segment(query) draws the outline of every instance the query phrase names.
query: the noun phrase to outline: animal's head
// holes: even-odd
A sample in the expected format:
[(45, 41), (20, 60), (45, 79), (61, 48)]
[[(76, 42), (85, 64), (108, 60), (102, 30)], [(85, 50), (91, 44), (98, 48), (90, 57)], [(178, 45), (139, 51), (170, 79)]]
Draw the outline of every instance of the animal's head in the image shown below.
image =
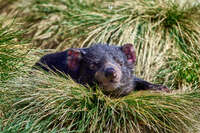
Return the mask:
[(78, 69), (80, 73), (80, 76), (78, 80), (81, 83), (89, 84), (91, 85), (95, 83), (99, 84), (103, 91), (108, 92), (120, 91), (120, 89), (124, 89), (132, 87), (132, 72), (136, 58), (135, 52), (132, 44), (126, 44), (120, 47), (116, 46), (111, 46), (98, 44), (91, 47), (82, 49), (69, 49), (67, 52), (68, 56), (67, 63), (69, 69), (75, 71)]

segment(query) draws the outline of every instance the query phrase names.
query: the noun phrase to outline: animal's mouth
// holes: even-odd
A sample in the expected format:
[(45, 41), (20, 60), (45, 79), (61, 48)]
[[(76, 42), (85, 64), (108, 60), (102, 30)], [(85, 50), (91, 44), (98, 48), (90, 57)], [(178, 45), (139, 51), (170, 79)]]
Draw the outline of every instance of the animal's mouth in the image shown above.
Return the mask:
[(116, 81), (112, 80), (109, 81), (112, 83), (116, 83)]
[(116, 80), (111, 79), (113, 80), (103, 81), (98, 81), (99, 84), (104, 86), (115, 85), (113, 84), (118, 84), (119, 82), (120, 81)]
[(103, 78), (103, 80), (97, 79), (96, 79), (99, 83), (100, 84), (104, 86), (114, 85), (115, 84), (119, 84), (120, 83), (120, 79), (121, 78), (117, 77), (113, 79), (111, 79)]
[(98, 81), (100, 86), (101, 86), (103, 90), (110, 91), (116, 90), (120, 85), (121, 79), (121, 75), (122, 75), (120, 70), (116, 69), (118, 68), (115, 69), (111, 67), (107, 67), (109, 68), (103, 69), (106, 71), (97, 71), (95, 74), (95, 79)]
[(115, 79), (112, 79), (108, 82), (113, 83), (119, 83), (119, 81)]
[(120, 85), (120, 81), (116, 80), (111, 80), (107, 81), (106, 82), (104, 81), (98, 81), (99, 85), (103, 90), (104, 91), (109, 91), (107, 92), (112, 91), (113, 91), (117, 89), (117, 87), (118, 89)]

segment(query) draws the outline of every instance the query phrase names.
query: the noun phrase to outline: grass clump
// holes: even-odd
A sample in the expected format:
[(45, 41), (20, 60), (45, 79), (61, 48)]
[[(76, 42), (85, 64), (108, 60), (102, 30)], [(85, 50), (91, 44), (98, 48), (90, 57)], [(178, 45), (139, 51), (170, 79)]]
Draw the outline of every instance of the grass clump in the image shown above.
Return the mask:
[(7, 88), (5, 92), (9, 91), (16, 96), (12, 110), (9, 111), (10, 115), (4, 124), (5, 125), (3, 129), (4, 132), (12, 132), (16, 131), (23, 132), (34, 132), (38, 131), (59, 132), (178, 132), (188, 132), (194, 129), (194, 123), (197, 123), (196, 115), (199, 110), (199, 101), (200, 95), (199, 91), (182, 94), (165, 94), (145, 92), (135, 92), (130, 95), (129, 96), (117, 99), (113, 99), (106, 96), (99, 91), (95, 92), (89, 89), (79, 85), (70, 80), (57, 76), (36, 71), (32, 72), (27, 75), (24, 74), (3, 87)]
[[(25, 31), (19, 30), (19, 25), (16, 24), (13, 19), (11, 20), (0, 15), (0, 131), (2, 130), (4, 118), (6, 117), (7, 108), (11, 107), (13, 103), (14, 95), (12, 93), (6, 92), (5, 91), (3, 86), (10, 80), (18, 76), (18, 71), (24, 66), (25, 54), (28, 49), (25, 48), (27, 48), (25, 44), (27, 44), (27, 40), (26, 42), (22, 37), (22, 36), (24, 32)], [(13, 99), (8, 99), (12, 97)]]
[[(126, 0), (122, 2), (118, 0), (108, 1), (110, 0), (94, 1), (83, 0), (73, 1), (52, 0), (44, 1), (33, 0), (26, 2), (28, 1), (21, 0), (19, 6), (15, 9), (23, 14), (18, 16), (25, 22), (25, 28), (29, 28), (29, 34), (33, 39), (36, 46), (41, 46), (44, 48), (60, 48), (72, 46), (83, 47), (95, 42), (102, 42), (116, 44), (122, 44), (128, 41), (134, 41), (142, 38), (146, 33), (147, 29), (158, 32), (162, 35), (162, 39), (164, 39), (171, 34), (176, 33), (185, 40), (192, 40), (193, 36), (198, 36), (199, 30), (195, 27), (198, 27), (199, 11), (199, 4), (195, 5), (189, 2), (181, 5), (177, 2), (169, 0), (156, 1), (150, 0), (151, 1), (140, 0), (132, 1)], [(144, 30), (142, 30), (144, 26)]]
[[(12, 75), (12, 71), (13, 72), (17, 71), (20, 66), (20, 62), (22, 62), (24, 58), (23, 55), (24, 52), (22, 52), (24, 47), (25, 42), (23, 41), (22, 36), (23, 32), (16, 28), (15, 30), (14, 28), (14, 24), (10, 24), (6, 25), (3, 23), (3, 20), (1, 20), (0, 25), (0, 71), (0, 81), (4, 81), (7, 80), (15, 74)], [(25, 49), (24, 51), (26, 51)]]
[[(33, 0), (27, 1), (21, 0), (21, 4), (16, 7), (16, 11), (20, 11), (20, 15), (17, 17), (20, 22), (24, 22), (24, 26), (29, 32), (25, 35), (32, 39), (34, 46), (44, 48), (62, 49), (72, 47), (82, 47), (89, 46), (93, 43), (98, 42), (121, 45), (128, 42), (132, 42), (135, 46), (138, 59), (137, 61), (136, 74), (148, 80), (166, 84), (175, 89), (178, 89), (189, 84), (196, 84), (196, 79), (198, 79), (198, 73), (194, 73), (190, 76), (195, 77), (192, 81), (188, 81), (188, 77), (183, 74), (178, 75), (177, 67), (171, 67), (169, 71), (167, 63), (171, 60), (177, 60), (174, 62), (182, 62), (182, 58), (187, 58), (186, 62), (194, 63), (195, 58), (194, 55), (199, 57), (199, 52), (193, 53), (192, 51), (197, 51), (199, 42), (200, 31), (199, 26), (200, 15), (199, 8), (200, 8), (199, 3), (183, 2), (167, 0), (157, 1), (149, 0), (151, 1), (139, 0), (133, 1), (127, 0), (123, 1), (115, 0), (111, 1), (107, 0), (97, 1), (80, 0), (76, 1), (65, 1), (59, 0), (37, 1)], [(174, 77), (180, 77), (175, 80), (170, 80)], [(149, 48), (152, 48), (153, 52), (149, 52)], [(179, 55), (175, 58), (170, 55)], [(158, 76), (156, 80), (152, 77)], [(187, 57), (182, 57), (183, 53)], [(198, 71), (198, 67), (193, 67)], [(168, 72), (172, 72), (169, 77)], [(188, 58), (192, 53), (192, 57)], [(186, 65), (190, 68), (190, 64)], [(183, 79), (187, 82), (182, 82)], [(181, 69), (185, 71), (183, 67)]]
[(199, 89), (200, 85), (200, 72), (199, 74), (200, 66), (200, 62), (199, 58), (200, 56), (199, 49), (200, 51), (199, 47), (195, 47), (197, 48), (192, 48), (192, 50), (190, 50), (189, 54), (179, 50), (179, 51), (169, 56), (169, 57), (166, 61), (167, 63), (160, 68), (158, 72), (158, 78), (167, 77), (166, 80), (166, 84), (170, 85), (170, 83), (174, 83), (172, 84), (171, 85), (175, 88), (184, 88), (186, 85), (190, 87), (190, 91), (192, 89)]

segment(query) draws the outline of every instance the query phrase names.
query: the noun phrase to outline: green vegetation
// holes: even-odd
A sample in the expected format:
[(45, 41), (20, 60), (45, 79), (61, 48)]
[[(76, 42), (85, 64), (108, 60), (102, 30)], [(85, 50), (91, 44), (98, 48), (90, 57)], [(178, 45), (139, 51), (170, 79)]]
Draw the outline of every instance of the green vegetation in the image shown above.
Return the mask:
[[(3, 23), (0, 23), (0, 71), (1, 69), (0, 76), (0, 80), (3, 81), (7, 80), (12, 77), (10, 74), (12, 72), (16, 72), (20, 66), (19, 64), (24, 60), (22, 59), (24, 59), (22, 50), (24, 46), (24, 42), (21, 36), (22, 35), (22, 31), (21, 31), (11, 24), (7, 25), (3, 25)], [(0, 21), (3, 22), (3, 20)]]
[[(173, 2), (169, 0), (138, 0), (134, 1), (126, 0), (122, 1), (118, 0), (31, 0), (10, 0), (6, 1), (0, 0), (0, 89), (0, 132), (111, 132), (168, 132), (172, 133), (189, 132), (198, 132), (199, 125), (200, 99), (200, 23), (200, 4), (189, 2), (180, 4), (180, 2)], [(113, 99), (106, 96), (99, 91), (95, 93), (91, 90), (79, 85), (68, 79), (54, 75), (32, 70), (31, 67), (47, 49), (55, 49), (56, 51), (71, 47), (85, 47), (91, 45), (96, 42), (122, 45), (128, 42), (133, 43), (137, 54), (137, 61), (135, 71), (136, 75), (149, 81), (165, 84), (171, 88), (174, 92), (168, 94), (145, 91), (138, 92), (134, 92), (128, 96), (117, 99)]]

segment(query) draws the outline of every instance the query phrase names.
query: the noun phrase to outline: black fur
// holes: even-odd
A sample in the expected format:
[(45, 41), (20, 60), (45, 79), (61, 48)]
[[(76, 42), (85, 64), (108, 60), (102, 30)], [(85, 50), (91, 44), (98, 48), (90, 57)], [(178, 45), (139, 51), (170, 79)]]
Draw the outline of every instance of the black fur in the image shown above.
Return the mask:
[[(71, 76), (75, 81), (84, 85), (88, 84), (91, 86), (98, 84), (100, 85), (104, 93), (108, 95), (116, 97), (128, 95), (131, 91), (136, 90), (160, 90), (169, 91), (165, 86), (153, 84), (138, 78), (134, 77), (133, 72), (134, 66), (134, 62), (128, 62), (127, 58), (129, 57), (134, 60), (134, 56), (130, 56), (122, 50), (124, 46), (120, 47), (111, 45), (96, 44), (89, 48), (77, 49), (76, 50), (80, 51), (80, 61), (76, 61), (71, 63), (76, 63), (77, 69), (74, 70), (69, 67), (68, 63), (69, 54), (68, 56), (69, 51), (74, 49), (69, 49), (64, 51), (46, 55), (41, 58), (34, 66), (34, 68), (39, 67), (47, 71), (52, 70), (56, 72), (62, 72), (66, 74)], [(111, 67), (113, 68), (117, 78), (113, 78), (109, 79), (105, 77), (106, 70)], [(104, 83), (107, 82), (107, 84)]]

